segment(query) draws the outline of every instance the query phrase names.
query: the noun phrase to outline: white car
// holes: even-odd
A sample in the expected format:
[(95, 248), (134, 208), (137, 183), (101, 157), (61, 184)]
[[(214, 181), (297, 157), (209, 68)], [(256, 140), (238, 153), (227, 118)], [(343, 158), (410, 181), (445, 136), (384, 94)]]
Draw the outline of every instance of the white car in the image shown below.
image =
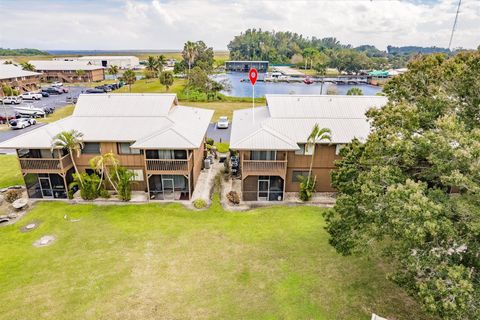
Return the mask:
[(27, 92), (25, 93), (24, 93), (20, 96), (25, 100), (40, 100), (42, 98), (42, 94), (41, 93), (31, 92)]
[(229, 125), (228, 117), (224, 116), (220, 117), (219, 118), (217, 124), (217, 128), (226, 129), (230, 126)]
[(22, 101), (22, 97), (20, 96), (7, 96), (2, 99), (3, 104), (20, 104)]
[(36, 124), (36, 120), (32, 118), (17, 118), (19, 119), (14, 119), (9, 122), (11, 128), (14, 129), (23, 129), (31, 125), (35, 125)]
[(63, 85), (63, 83), (61, 82), (55, 81), (57, 82), (54, 82), (50, 85), (53, 87), (62, 87)]

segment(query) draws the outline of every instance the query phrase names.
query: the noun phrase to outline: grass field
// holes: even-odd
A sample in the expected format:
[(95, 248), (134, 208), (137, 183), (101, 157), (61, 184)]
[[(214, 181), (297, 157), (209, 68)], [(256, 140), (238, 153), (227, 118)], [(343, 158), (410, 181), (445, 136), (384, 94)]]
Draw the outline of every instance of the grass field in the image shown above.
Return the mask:
[(6, 187), (14, 185), (23, 185), (23, 180), (17, 158), (15, 155), (0, 155), (0, 188)]
[[(373, 259), (339, 256), (329, 244), (321, 209), (314, 207), (272, 207), (240, 213), (226, 213), (217, 202), (207, 211), (189, 211), (179, 204), (161, 205), (156, 204), (115, 206), (75, 205), (56, 202), (41, 202), (17, 224), (0, 228), (0, 319), (249, 319), (370, 319), (371, 312), (397, 319), (427, 319), (412, 300), (400, 289), (385, 279), (385, 274)], [(50, 247), (34, 248), (32, 243), (44, 235), (54, 235), (57, 239)], [(32, 221), (39, 223), (38, 229), (24, 233), (19, 229)], [(67, 213), (69, 219), (80, 219), (74, 223), (63, 218)]]
[[(131, 90), (132, 93), (177, 93), (183, 90), (186, 80), (176, 78), (172, 86), (167, 91), (164, 85), (162, 85), (158, 79), (144, 79), (138, 80), (132, 85)], [(115, 93), (126, 93), (130, 92), (128, 87), (130, 86), (126, 85), (121, 88), (115, 91)]]

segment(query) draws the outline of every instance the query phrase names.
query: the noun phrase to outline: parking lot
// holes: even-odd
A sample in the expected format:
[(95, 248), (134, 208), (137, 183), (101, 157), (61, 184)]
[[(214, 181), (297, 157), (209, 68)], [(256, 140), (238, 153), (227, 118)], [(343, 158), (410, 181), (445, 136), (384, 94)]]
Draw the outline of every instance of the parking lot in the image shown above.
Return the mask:
[[(44, 97), (38, 101), (24, 100), (21, 104), (17, 105), (0, 105), (0, 113), (3, 117), (6, 113), (8, 117), (15, 116), (15, 107), (25, 105), (32, 105), (35, 107), (43, 108), (44, 107), (53, 107), (57, 110), (67, 105), (66, 100), (67, 97), (78, 97), (81, 92), (87, 89), (84, 87), (72, 86), (68, 88), (70, 92), (59, 95), (51, 95), (48, 97)], [(10, 139), (44, 125), (44, 123), (37, 122), (37, 124), (20, 130), (12, 130), (0, 131), (0, 142)], [(0, 154), (6, 151), (4, 150), (0, 150)]]

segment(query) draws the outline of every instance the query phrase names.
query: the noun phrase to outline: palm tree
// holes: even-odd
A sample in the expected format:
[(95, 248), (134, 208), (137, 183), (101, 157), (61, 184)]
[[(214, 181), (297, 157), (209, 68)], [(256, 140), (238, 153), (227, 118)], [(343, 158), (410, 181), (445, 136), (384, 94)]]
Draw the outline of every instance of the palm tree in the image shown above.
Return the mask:
[(100, 181), (97, 190), (100, 190), (103, 180), (106, 178), (112, 186), (117, 193), (119, 192), (115, 184), (111, 178), (111, 174), (109, 169), (111, 166), (116, 174), (119, 165), (119, 161), (112, 152), (110, 152), (103, 155), (96, 156), (90, 160), (90, 166), (95, 170), (100, 173)]
[(83, 188), (83, 181), (76, 165), (75, 158), (74, 160), (73, 151), (79, 157), (84, 146), (83, 139), (83, 133), (79, 132), (75, 130), (68, 131), (64, 131), (59, 133), (53, 138), (51, 148), (53, 153), (53, 149), (61, 149), (68, 150), (75, 171), (79, 179), (81, 185)]
[(108, 71), (107, 69), (108, 74), (112, 75), (116, 79), (117, 76), (119, 72), (119, 67), (115, 65), (111, 65), (108, 69)]
[(136, 76), (134, 71), (132, 70), (126, 70), (123, 74), (122, 79), (125, 83), (129, 85), (129, 92), (131, 92), (131, 86), (136, 80)]
[(146, 63), (146, 67), (145, 68), (150, 71), (154, 73), (158, 71), (158, 62), (156, 58), (157, 57), (151, 56), (150, 55), (147, 59)]
[(31, 72), (35, 71), (35, 66), (32, 64), (28, 62), (25, 62), (21, 64), (23, 70), (28, 71), (33, 71)]
[(167, 62), (165, 55), (160, 55), (156, 57), (157, 65), (157, 72), (159, 73), (163, 71), (164, 67), (164, 66)]
[(196, 57), (198, 53), (197, 49), (197, 45), (193, 42), (189, 41), (187, 41), (184, 46), (184, 48), (183, 53), (187, 60), (188, 64), (189, 72), (189, 76), (190, 74), (191, 66), (194, 64)]
[(309, 171), (308, 178), (308, 183), (312, 182), (311, 181), (312, 170), (313, 166), (313, 162), (315, 154), (315, 147), (317, 143), (324, 141), (331, 141), (331, 130), (327, 128), (320, 128), (318, 124), (319, 123), (316, 123), (307, 139), (307, 143), (305, 147), (308, 148), (312, 148), (311, 152), (312, 151)]

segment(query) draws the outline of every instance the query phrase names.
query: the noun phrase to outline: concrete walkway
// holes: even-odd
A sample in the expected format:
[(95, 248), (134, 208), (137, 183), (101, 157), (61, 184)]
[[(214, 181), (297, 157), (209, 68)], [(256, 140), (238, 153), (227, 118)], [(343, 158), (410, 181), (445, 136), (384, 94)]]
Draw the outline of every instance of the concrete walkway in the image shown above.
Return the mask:
[(202, 199), (206, 201), (209, 206), (211, 202), (211, 197), (210, 197), (214, 184), (215, 177), (221, 170), (224, 166), (224, 163), (219, 163), (218, 159), (216, 159), (209, 169), (203, 169), (200, 174), (193, 193), (191, 200), (194, 201), (197, 199)]

